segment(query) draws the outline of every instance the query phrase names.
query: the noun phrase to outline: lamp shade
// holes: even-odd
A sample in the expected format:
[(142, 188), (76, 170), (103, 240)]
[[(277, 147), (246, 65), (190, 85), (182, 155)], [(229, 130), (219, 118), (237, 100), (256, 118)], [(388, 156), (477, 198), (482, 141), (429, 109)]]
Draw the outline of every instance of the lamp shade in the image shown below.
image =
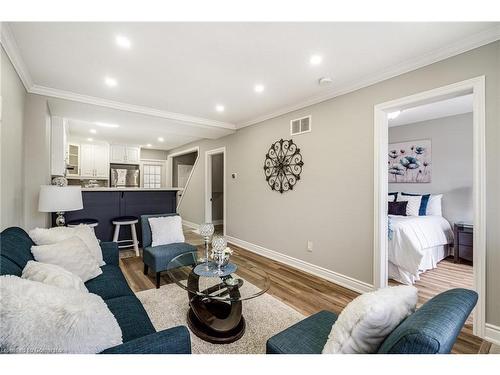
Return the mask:
[(40, 186), (39, 203), (38, 211), (42, 212), (63, 212), (79, 210), (83, 208), (82, 195), (80, 186), (64, 186), (64, 187), (52, 185), (44, 185)]

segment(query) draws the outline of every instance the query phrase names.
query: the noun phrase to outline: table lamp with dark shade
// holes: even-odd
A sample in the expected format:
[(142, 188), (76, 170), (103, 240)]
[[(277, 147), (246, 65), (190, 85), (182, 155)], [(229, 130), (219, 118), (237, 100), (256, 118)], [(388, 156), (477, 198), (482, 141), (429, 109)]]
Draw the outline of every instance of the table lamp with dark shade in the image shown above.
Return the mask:
[(80, 186), (66, 186), (42, 185), (40, 188), (38, 211), (43, 212), (54, 212), (58, 215), (56, 219), (56, 226), (64, 226), (65, 224), (64, 212), (83, 209), (82, 195)]

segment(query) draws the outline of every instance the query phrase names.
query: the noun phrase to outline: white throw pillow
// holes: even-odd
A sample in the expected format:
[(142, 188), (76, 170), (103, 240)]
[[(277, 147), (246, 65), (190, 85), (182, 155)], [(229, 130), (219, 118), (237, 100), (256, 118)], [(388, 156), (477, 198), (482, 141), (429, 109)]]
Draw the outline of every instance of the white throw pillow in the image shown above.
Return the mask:
[(29, 231), (29, 235), (35, 244), (40, 245), (47, 245), (56, 243), (75, 236), (79, 237), (86, 245), (90, 252), (101, 266), (105, 265), (103, 258), (101, 247), (93, 229), (87, 225), (82, 224), (76, 227), (66, 227), (42, 228), (36, 228)]
[(173, 216), (169, 216), (153, 218), (149, 218), (149, 223), (151, 228), (152, 238), (152, 246), (156, 246), (165, 245), (173, 243), (180, 243), (185, 242), (185, 239), (182, 228), (182, 218), (178, 215)]
[(23, 279), (12, 275), (0, 276), (0, 294), (2, 302), (0, 312), (0, 346), (2, 350), (11, 353), (97, 353), (122, 343), (122, 333), (116, 319), (100, 296), (90, 293), (84, 293)]
[(399, 195), (397, 201), (408, 201), (406, 212), (407, 217), (408, 216), (419, 216), (420, 208), (421, 204), (422, 196), (413, 196)]
[(435, 195), (431, 195), (428, 202), (426, 210), (426, 215), (442, 216), (442, 200), (443, 194), (439, 194)]
[(81, 278), (83, 283), (102, 274), (101, 270), (98, 263), (90, 253), (84, 242), (78, 237), (73, 237), (57, 243), (48, 245), (32, 246), (31, 251), (36, 261), (44, 263), (53, 264), (57, 265), (74, 274)]
[(362, 294), (349, 303), (340, 314), (333, 326), (327, 342), (324, 347), (323, 354), (346, 353), (375, 353), (386, 337), (409, 315), (415, 311), (417, 300), (417, 289), (412, 286), (398, 286), (380, 289), (374, 292)]
[(44, 263), (29, 260), (22, 272), (22, 278), (62, 288), (77, 290), (83, 292), (88, 292), (81, 278), (74, 274), (57, 265)]

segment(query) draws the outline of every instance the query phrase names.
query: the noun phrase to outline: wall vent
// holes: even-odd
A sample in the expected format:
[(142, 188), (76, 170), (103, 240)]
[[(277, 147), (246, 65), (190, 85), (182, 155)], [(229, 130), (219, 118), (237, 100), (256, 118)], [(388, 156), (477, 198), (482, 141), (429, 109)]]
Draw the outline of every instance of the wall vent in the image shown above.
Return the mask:
[(291, 131), (291, 135), (297, 135), (309, 132), (311, 131), (311, 116), (310, 115), (304, 117), (292, 120), (291, 119), (290, 125)]

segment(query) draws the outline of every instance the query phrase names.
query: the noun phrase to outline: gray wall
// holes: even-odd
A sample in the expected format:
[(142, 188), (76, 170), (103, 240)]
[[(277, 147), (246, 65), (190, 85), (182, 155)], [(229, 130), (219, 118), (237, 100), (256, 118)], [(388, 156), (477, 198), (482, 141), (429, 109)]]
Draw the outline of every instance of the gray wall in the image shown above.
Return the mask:
[(24, 108), (26, 96), (26, 91), (23, 85), (4, 50), (0, 46), (1, 52), (1, 94), (2, 104), (0, 141), (1, 165), (0, 226), (0, 231), (10, 226), (24, 226), (23, 216), (23, 185), (24, 181), (23, 168), (23, 130)]
[(223, 182), (223, 154), (215, 154), (211, 156), (212, 162), (212, 170), (211, 168), (212, 176), (212, 221), (216, 221), (223, 220), (223, 203), (224, 199)]
[(443, 194), (442, 208), (444, 217), (452, 223), (459, 221), (473, 221), (473, 198), (472, 194), (473, 174), (473, 144), (472, 140), (473, 134), (473, 122), (472, 113), (460, 115), (389, 128), (389, 142), (402, 142), (423, 139), (430, 139), (432, 143), (432, 174), (430, 183), (389, 183), (389, 191), (424, 193)]
[(164, 150), (141, 148), (141, 159), (151, 159), (162, 160), (166, 160), (168, 152)]
[[(234, 134), (220, 139), (196, 142), (173, 151), (175, 152), (198, 145), (202, 156), (196, 167), (180, 208), (183, 219), (200, 224), (204, 219), (204, 191), (205, 151), (226, 146), (227, 175), (226, 220), (227, 234), (281, 253), (291, 256), (368, 283), (373, 283), (373, 260), (374, 152), (373, 111), (376, 104), (482, 75), (486, 77), (487, 236), (486, 315), (488, 323), (500, 325), (500, 250), (500, 198), (498, 194), (500, 183), (500, 134), (499, 130), (500, 42), (496, 42), (313, 106), (289, 113), (240, 130)], [(264, 156), (273, 141), (290, 137), (289, 120), (308, 114), (312, 115), (312, 132), (294, 137), (302, 151), (305, 163), (302, 176), (293, 192), (281, 194), (271, 191), (264, 178), (263, 170)], [(306, 249), (307, 240), (314, 240), (314, 251), (310, 254)], [(238, 172), (238, 179), (231, 179), (231, 172)]]

